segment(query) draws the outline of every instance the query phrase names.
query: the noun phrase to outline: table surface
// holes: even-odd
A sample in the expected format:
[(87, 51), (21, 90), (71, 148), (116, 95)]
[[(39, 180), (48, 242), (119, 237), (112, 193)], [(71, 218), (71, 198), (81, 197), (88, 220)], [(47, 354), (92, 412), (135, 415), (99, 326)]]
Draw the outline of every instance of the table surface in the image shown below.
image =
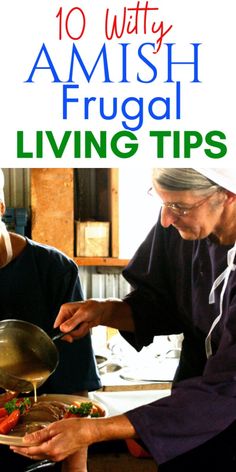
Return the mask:
[(89, 396), (91, 400), (98, 401), (105, 405), (109, 416), (113, 416), (118, 414), (122, 414), (125, 412), (145, 404), (151, 403), (164, 397), (170, 395), (170, 389), (152, 389), (149, 385), (149, 389), (142, 390), (138, 389), (118, 391), (103, 391), (99, 390), (94, 392), (90, 392)]

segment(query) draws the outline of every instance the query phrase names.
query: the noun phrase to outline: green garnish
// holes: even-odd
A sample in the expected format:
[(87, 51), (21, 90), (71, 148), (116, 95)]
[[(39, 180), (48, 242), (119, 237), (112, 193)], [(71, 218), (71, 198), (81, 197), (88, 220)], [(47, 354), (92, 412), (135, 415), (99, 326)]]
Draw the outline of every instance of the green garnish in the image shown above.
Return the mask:
[(69, 412), (73, 414), (78, 415), (82, 417), (85, 417), (90, 415), (91, 414), (93, 405), (92, 402), (82, 402), (79, 407), (73, 405), (69, 407)]
[(7, 410), (8, 414), (12, 413), (14, 410), (19, 409), (21, 414), (22, 414), (31, 406), (31, 402), (29, 398), (27, 396), (26, 398), (20, 399), (15, 398), (11, 400), (4, 404), (5, 409)]

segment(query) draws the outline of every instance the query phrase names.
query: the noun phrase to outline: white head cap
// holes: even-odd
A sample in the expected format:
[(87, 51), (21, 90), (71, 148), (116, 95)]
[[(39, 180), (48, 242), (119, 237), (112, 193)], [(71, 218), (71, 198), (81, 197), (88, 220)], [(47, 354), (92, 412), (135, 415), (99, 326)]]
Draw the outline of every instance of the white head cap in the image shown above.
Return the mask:
[(4, 175), (2, 169), (0, 169), (0, 201), (4, 203), (5, 202), (4, 195)]
[(211, 180), (225, 189), (230, 191), (235, 194), (236, 194), (236, 170), (233, 168), (223, 168), (219, 169), (213, 168), (195, 168), (195, 170), (202, 174)]

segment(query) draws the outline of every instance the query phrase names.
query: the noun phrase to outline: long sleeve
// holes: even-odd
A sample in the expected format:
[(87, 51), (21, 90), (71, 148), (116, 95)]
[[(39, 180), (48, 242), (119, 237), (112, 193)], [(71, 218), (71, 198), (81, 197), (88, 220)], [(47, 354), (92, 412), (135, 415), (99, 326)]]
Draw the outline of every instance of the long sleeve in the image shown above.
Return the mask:
[(209, 293), (213, 282), (226, 266), (227, 252), (229, 248), (215, 245), (209, 240), (194, 242), (182, 241), (174, 229), (163, 230), (158, 223), (124, 271), (124, 275), (135, 288), (126, 299), (132, 308), (136, 331), (134, 339), (125, 337), (139, 348), (144, 344), (150, 342), (153, 336), (159, 334), (172, 334), (180, 330), (184, 335), (183, 349), (180, 361), (180, 380), (175, 383), (170, 396), (128, 412), (127, 415), (154, 458), (160, 464), (192, 449), (218, 434), (236, 420), (236, 277), (234, 271), (231, 275), (225, 295), (224, 313), (221, 321), (212, 334), (213, 354), (207, 361), (204, 348), (204, 342), (213, 320), (218, 316), (220, 288), (218, 289), (214, 306), (208, 304)]
[[(123, 272), (124, 277), (131, 284), (133, 288), (132, 292), (125, 297), (125, 301), (131, 306), (133, 312), (135, 313), (134, 320), (136, 328), (135, 337), (132, 342), (138, 350), (153, 341), (153, 337), (157, 335), (163, 335), (171, 333), (180, 333), (183, 328), (176, 315), (177, 307), (175, 293), (170, 277), (171, 269), (168, 259), (166, 257), (166, 244), (164, 235), (158, 223), (150, 232), (146, 239), (139, 248), (130, 262)], [(125, 337), (131, 341), (132, 336), (123, 333)]]

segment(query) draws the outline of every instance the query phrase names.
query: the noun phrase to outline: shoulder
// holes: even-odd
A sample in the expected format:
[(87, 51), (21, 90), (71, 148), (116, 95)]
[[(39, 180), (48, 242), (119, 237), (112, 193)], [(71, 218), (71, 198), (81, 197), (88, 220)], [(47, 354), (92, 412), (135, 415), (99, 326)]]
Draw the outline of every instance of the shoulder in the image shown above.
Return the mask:
[(64, 253), (58, 249), (52, 246), (40, 243), (32, 240), (28, 238), (26, 238), (28, 245), (28, 249), (34, 256), (37, 260), (39, 264), (51, 266), (55, 268), (56, 266), (64, 271), (70, 270), (76, 273), (78, 272), (77, 266), (73, 260)]

